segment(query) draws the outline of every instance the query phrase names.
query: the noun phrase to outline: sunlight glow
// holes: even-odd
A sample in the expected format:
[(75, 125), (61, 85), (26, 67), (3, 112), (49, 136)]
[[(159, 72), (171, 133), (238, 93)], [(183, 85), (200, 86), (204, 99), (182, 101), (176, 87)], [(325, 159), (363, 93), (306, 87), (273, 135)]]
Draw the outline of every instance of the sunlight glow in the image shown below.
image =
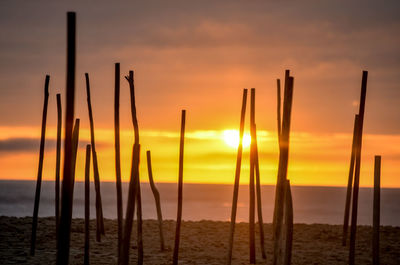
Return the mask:
[[(237, 148), (239, 144), (239, 131), (237, 130), (224, 130), (223, 133), (222, 139), (223, 137), (223, 139), (227, 145), (232, 147)], [(251, 137), (249, 133), (245, 133), (243, 137), (243, 147), (245, 148), (249, 146), (251, 142)]]

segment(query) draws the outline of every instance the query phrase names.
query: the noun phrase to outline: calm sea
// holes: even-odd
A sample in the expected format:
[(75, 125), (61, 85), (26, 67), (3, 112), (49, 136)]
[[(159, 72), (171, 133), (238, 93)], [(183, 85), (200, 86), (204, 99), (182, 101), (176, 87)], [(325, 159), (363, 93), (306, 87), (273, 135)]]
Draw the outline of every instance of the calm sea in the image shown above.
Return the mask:
[[(292, 191), (294, 210), (294, 222), (299, 223), (315, 223), (342, 224), (346, 188), (340, 187), (327, 187), (293, 186)], [(228, 221), (230, 217), (233, 185), (199, 184), (185, 184), (183, 190), (183, 219), (194, 221), (203, 220)], [(32, 215), (35, 189), (36, 182), (32, 181), (0, 181), (0, 215), (21, 217)], [(400, 189), (381, 189), (381, 225), (400, 226)], [(169, 183), (157, 183), (162, 202), (162, 211), (164, 219), (176, 219), (177, 192), (177, 184)], [(101, 186), (104, 217), (116, 219), (116, 190), (115, 183), (105, 181)], [(360, 188), (358, 224), (372, 224), (372, 208), (373, 188)], [(54, 216), (54, 182), (46, 181), (42, 183), (39, 216)], [(156, 210), (153, 196), (148, 182), (141, 185), (142, 191), (143, 219), (156, 219)], [(264, 185), (262, 189), (262, 202), (264, 222), (270, 223), (272, 219), (275, 186)], [(240, 185), (237, 217), (237, 221), (244, 222), (248, 220), (248, 210), (249, 194), (247, 185)], [(82, 182), (75, 183), (74, 197), (73, 216), (82, 218), (84, 214), (84, 186)], [(95, 217), (94, 205), (95, 199), (94, 186), (91, 182), (91, 218)], [(128, 183), (123, 183), (124, 206), (128, 188)]]

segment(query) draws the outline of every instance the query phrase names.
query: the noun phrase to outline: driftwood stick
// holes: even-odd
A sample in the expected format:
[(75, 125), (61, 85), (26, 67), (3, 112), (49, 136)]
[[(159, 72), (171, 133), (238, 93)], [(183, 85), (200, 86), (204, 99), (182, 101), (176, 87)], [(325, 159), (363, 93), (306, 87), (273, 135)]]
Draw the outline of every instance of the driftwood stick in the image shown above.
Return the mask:
[(122, 194), (121, 173), (120, 150), (120, 116), (119, 112), (120, 98), (120, 64), (116, 62), (115, 67), (115, 86), (114, 109), (114, 123), (115, 145), (115, 158), (116, 180), (117, 207), (118, 234), (118, 252), (120, 254), (123, 235), (123, 217)]
[(90, 221), (90, 164), (91, 146), (88, 144), (86, 147), (86, 152), (85, 173), (85, 235), (84, 256), (84, 263), (85, 265), (89, 265), (89, 257), (90, 235), (89, 225)]
[[(79, 135), (80, 119), (76, 119), (75, 122), (73, 130), (72, 139), (72, 145), (73, 149), (72, 156), (72, 169), (73, 183), (73, 187), (74, 189), (75, 180), (75, 176), (76, 162), (78, 149)], [(72, 190), (73, 192), (73, 189)]]
[[(255, 170), (255, 147), (253, 138), (252, 139), (250, 149), (250, 165), (249, 196), (249, 203), (250, 201), (249, 210), (249, 258), (250, 264), (255, 264), (256, 260), (255, 255), (255, 184), (254, 182), (255, 178), (254, 174)], [(252, 135), (254, 138), (253, 132), (254, 134), (255, 116), (255, 89), (251, 87), (250, 106), (250, 124)]]
[(138, 171), (137, 178), (137, 187), (136, 185), (137, 191), (136, 193), (137, 197), (137, 237), (138, 255), (138, 259), (137, 263), (138, 265), (142, 265), (143, 263), (143, 244), (142, 225), (142, 209), (141, 196), (140, 177), (140, 175)]
[(88, 73), (85, 73), (86, 84), (87, 100), (88, 109), (90, 125), (91, 142), (91, 146), (93, 159), (93, 163), (94, 179), (96, 195), (96, 221), (97, 226), (96, 235), (96, 239), (99, 243), (101, 239), (101, 234), (105, 234), (103, 215), (102, 208), (101, 192), (100, 185), (100, 179), (98, 165), (97, 154), (95, 144), (94, 126), (92, 108), (91, 103), (90, 84), (89, 77)]
[(39, 158), (39, 163), (37, 177), (34, 206), (32, 225), (30, 256), (34, 256), (35, 252), (36, 238), (36, 234), (38, 219), (38, 215), (40, 199), (41, 185), (42, 181), (43, 161), (44, 157), (45, 139), (46, 126), (49, 91), (48, 91), (50, 76), (46, 75), (45, 81), (44, 92), (44, 103), (42, 116), (41, 135), (40, 145)]
[(278, 139), (278, 143), (280, 142), (281, 130), (282, 123), (281, 120), (281, 84), (280, 79), (277, 79), (277, 127)]
[(164, 238), (163, 231), (163, 223), (161, 206), (160, 199), (160, 195), (155, 185), (153, 177), (151, 159), (151, 155), (150, 151), (146, 151), (147, 160), (147, 164), (149, 180), (151, 189), (155, 200), (157, 212), (157, 216), (159, 228), (160, 240), (160, 246), (161, 252), (165, 250)]
[(173, 265), (177, 265), (178, 263), (179, 250), (180, 238), (180, 234), (182, 214), (183, 187), (183, 169), (184, 147), (185, 128), (186, 114), (186, 110), (182, 110), (181, 117), (181, 125), (180, 140), (179, 163), (178, 189), (178, 197), (177, 218), (176, 225), (175, 240), (173, 256)]
[(59, 219), (60, 209), (59, 211), (60, 203), (60, 168), (61, 162), (60, 164), (61, 154), (61, 138), (62, 120), (62, 116), (61, 95), (59, 94), (56, 95), (57, 101), (57, 133), (56, 154), (56, 162), (55, 183), (55, 208), (56, 230), (56, 241), (58, 237)]
[(61, 199), (61, 210), (57, 248), (57, 264), (59, 265), (63, 264), (68, 265), (69, 256), (70, 236), (72, 212), (73, 196), (73, 185), (72, 164), (72, 153), (73, 149), (72, 144), (72, 131), (74, 119), (74, 108), (75, 86), (75, 69), (76, 37), (76, 14), (73, 12), (67, 12), (67, 70), (66, 93), (66, 114), (65, 123), (64, 156), (63, 177)]
[(293, 204), (290, 185), (290, 181), (286, 179), (285, 201), (285, 239), (284, 260), (283, 264), (286, 265), (290, 265), (291, 263), (292, 242), (293, 240)]
[(284, 98), (282, 131), (281, 140), (281, 146), (279, 162), (278, 175), (278, 181), (276, 189), (276, 194), (277, 194), (275, 203), (276, 211), (276, 217), (274, 231), (274, 251), (273, 264), (282, 264), (283, 255), (280, 251), (282, 229), (283, 215), (284, 201), (285, 185), (287, 177), (287, 173), (289, 153), (289, 147), (290, 125), (292, 103), (293, 93), (293, 77), (288, 77), (288, 83)]
[(243, 95), (241, 111), (240, 125), (239, 138), (239, 142), (237, 155), (235, 175), (232, 206), (231, 214), (230, 227), (229, 241), (227, 257), (227, 264), (229, 265), (231, 264), (233, 247), (234, 235), (236, 218), (237, 206), (239, 187), (240, 175), (242, 155), (242, 150), (243, 146), (242, 145), (244, 130), (245, 117), (247, 97), (247, 89), (243, 89)]
[(262, 209), (261, 188), (260, 178), (259, 163), (258, 150), (256, 125), (254, 124), (253, 128), (252, 141), (254, 141), (254, 151), (255, 163), (256, 181), (257, 207), (258, 219), (260, 235), (260, 242), (262, 258), (266, 259), (265, 245), (264, 238), (264, 231), (263, 222)]
[(363, 71), (362, 79), (361, 92), (360, 102), (359, 117), (359, 124), (357, 142), (357, 151), (355, 155), (355, 171), (354, 180), (353, 199), (352, 210), (351, 223), (350, 240), (349, 261), (349, 265), (355, 265), (355, 247), (357, 224), (358, 198), (359, 188), (359, 183), (361, 163), (362, 136), (363, 132), (363, 127), (365, 107), (365, 103), (367, 83), (368, 71)]
[(373, 263), (374, 265), (378, 265), (380, 264), (379, 257), (379, 240), (380, 218), (380, 193), (381, 163), (381, 156), (375, 156), (374, 177), (374, 190), (373, 213), (373, 241), (372, 245), (373, 253)]
[(344, 217), (343, 228), (342, 241), (342, 245), (344, 246), (346, 245), (347, 237), (348, 226), (350, 209), (351, 195), (353, 180), (354, 170), (355, 152), (357, 140), (358, 125), (358, 121), (359, 117), (357, 113), (355, 116), (353, 135), (352, 149), (351, 153), (350, 166), (348, 178), (347, 191), (346, 195), (345, 208)]

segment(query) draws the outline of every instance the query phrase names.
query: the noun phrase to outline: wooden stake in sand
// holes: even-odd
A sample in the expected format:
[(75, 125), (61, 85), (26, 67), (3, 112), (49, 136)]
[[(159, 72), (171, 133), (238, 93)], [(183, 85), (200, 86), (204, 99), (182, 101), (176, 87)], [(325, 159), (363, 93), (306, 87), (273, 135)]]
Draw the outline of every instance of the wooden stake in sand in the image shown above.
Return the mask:
[(379, 257), (379, 240), (380, 218), (380, 189), (381, 167), (381, 156), (375, 156), (374, 177), (374, 190), (373, 213), (373, 241), (372, 245), (373, 253), (373, 263), (374, 265), (378, 265), (380, 264)]
[(256, 184), (257, 206), (257, 210), (259, 227), (260, 235), (260, 243), (262, 258), (266, 260), (266, 254), (265, 249), (263, 220), (262, 211), (261, 189), (260, 178), (259, 165), (258, 150), (257, 141), (256, 124), (254, 124), (253, 127), (253, 131), (251, 137), (254, 142), (254, 150), (255, 164), (256, 180)]
[(277, 127), (278, 139), (278, 143), (280, 142), (281, 130), (282, 123), (281, 122), (281, 84), (280, 79), (277, 79)]
[(276, 189), (275, 214), (275, 224), (273, 232), (274, 240), (274, 251), (273, 264), (282, 264), (284, 255), (284, 253), (281, 253), (282, 249), (280, 246), (282, 238), (282, 229), (283, 217), (285, 189), (287, 177), (287, 173), (289, 152), (289, 146), (290, 124), (292, 103), (293, 93), (293, 84), (294, 80), (293, 77), (289, 76), (285, 85), (285, 90), (283, 110), (283, 118), (281, 139), (280, 150), (280, 154), (278, 172), (278, 179)]
[(357, 142), (358, 124), (359, 116), (357, 113), (355, 116), (353, 135), (352, 150), (351, 152), (350, 167), (348, 178), (347, 192), (346, 196), (345, 209), (343, 227), (342, 241), (342, 245), (344, 246), (346, 245), (347, 237), (348, 226), (350, 209), (351, 195), (353, 180), (354, 170), (354, 166), (356, 147)]
[(61, 212), (57, 245), (57, 264), (59, 265), (63, 264), (68, 265), (69, 256), (70, 234), (71, 226), (72, 209), (73, 197), (73, 181), (74, 177), (72, 174), (72, 130), (74, 118), (74, 107), (75, 85), (75, 63), (76, 41), (76, 16), (74, 12), (67, 12), (67, 68), (66, 97), (66, 109), (64, 151), (64, 163), (61, 200)]
[(290, 265), (291, 263), (292, 242), (293, 240), (293, 205), (290, 185), (290, 181), (286, 179), (285, 196), (285, 201), (284, 214), (285, 224), (284, 229), (285, 239), (283, 242), (285, 243), (284, 248), (284, 253), (283, 264), (286, 265)]
[(186, 110), (182, 110), (181, 117), (181, 125), (180, 140), (179, 163), (178, 189), (178, 199), (177, 216), (176, 227), (175, 240), (173, 256), (173, 265), (177, 265), (178, 263), (179, 250), (180, 238), (180, 234), (182, 214), (183, 187), (183, 164), (184, 146), (185, 126), (186, 114)]
[(142, 225), (142, 209), (141, 196), (140, 177), (139, 172), (137, 175), (137, 201), (137, 237), (138, 255), (138, 259), (137, 263), (138, 265), (142, 265), (143, 263), (143, 244)]
[(230, 265), (231, 263), (232, 257), (233, 245), (235, 226), (237, 207), (238, 196), (239, 186), (240, 174), (242, 155), (242, 143), (244, 131), (245, 115), (246, 110), (247, 94), (247, 89), (243, 89), (243, 95), (241, 111), (240, 125), (238, 150), (236, 163), (235, 178), (233, 196), (232, 208), (231, 213), (231, 219), (230, 228), (229, 241), (227, 257), (227, 264)]
[(74, 188), (75, 180), (75, 172), (77, 155), (78, 149), (79, 135), (80, 119), (76, 119), (75, 122), (73, 130), (72, 139), (72, 145), (73, 149), (72, 156), (72, 174), (74, 178), (73, 179), (73, 186)]
[(154, 196), (155, 201), (156, 205), (158, 222), (159, 227), (160, 239), (160, 246), (161, 252), (165, 250), (164, 238), (163, 231), (163, 223), (161, 207), (160, 199), (160, 195), (155, 185), (153, 177), (151, 161), (151, 155), (150, 151), (146, 151), (147, 159), (147, 164), (149, 180), (151, 189)]
[(86, 84), (87, 98), (90, 125), (91, 141), (91, 145), (93, 160), (94, 179), (96, 195), (96, 221), (97, 226), (96, 233), (96, 241), (100, 242), (101, 238), (101, 234), (105, 234), (103, 215), (102, 208), (101, 192), (100, 187), (100, 179), (98, 165), (97, 154), (95, 146), (94, 124), (92, 111), (90, 91), (90, 86), (89, 77), (88, 73), (85, 73)]
[(30, 252), (31, 257), (35, 254), (36, 232), (37, 228), (38, 216), (40, 197), (42, 177), (43, 163), (44, 156), (45, 140), (46, 125), (47, 117), (47, 112), (49, 92), (48, 90), (50, 77), (49, 75), (46, 75), (45, 81), (44, 92), (44, 103), (42, 117), (41, 136), (39, 156), (39, 163), (37, 177), (34, 206), (32, 225), (31, 243)]
[(62, 113), (61, 100), (61, 96), (62, 95), (58, 94), (56, 95), (57, 101), (57, 133), (56, 154), (56, 163), (55, 184), (55, 208), (56, 230), (56, 240), (58, 236), (59, 220), (59, 208), (60, 204), (59, 200), (60, 194), (60, 173), (61, 145), (61, 141)]
[(91, 146), (88, 144), (86, 147), (86, 152), (85, 173), (85, 235), (84, 256), (84, 263), (85, 265), (89, 265), (89, 252), (90, 232), (89, 228), (90, 220), (90, 162)]
[(114, 123), (115, 145), (115, 160), (116, 178), (117, 210), (118, 232), (118, 252), (120, 254), (123, 235), (123, 218), (122, 195), (121, 173), (120, 152), (120, 119), (119, 115), (120, 89), (120, 64), (116, 62), (115, 67), (115, 86), (114, 109)]
[[(129, 76), (126, 76), (126, 80), (128, 81), (130, 87), (131, 105), (131, 109), (132, 119), (134, 130), (134, 135), (135, 139), (133, 149), (132, 159), (131, 176), (129, 185), (127, 206), (124, 230), (124, 234), (123, 243), (119, 257), (118, 263), (124, 265), (129, 263), (129, 257), (130, 241), (132, 229), (134, 211), (135, 205), (135, 201), (140, 195), (138, 190), (139, 180), (139, 162), (140, 154), (139, 135), (139, 131), (136, 110), (134, 88), (134, 72), (129, 70)], [(141, 259), (143, 251), (143, 244), (138, 244), (138, 259), (138, 263), (143, 262)], [(138, 226), (138, 231), (141, 231), (141, 205), (139, 210), (138, 208), (138, 216), (140, 213), (140, 219), (137, 224)], [(142, 240), (140, 239), (141, 235), (138, 234), (138, 243)], [(140, 197), (137, 202), (141, 202)]]
[[(249, 200), (250, 204), (249, 211), (249, 251), (250, 257), (249, 255), (250, 264), (255, 264), (256, 260), (255, 255), (255, 187), (254, 183), (255, 159), (255, 148), (254, 141), (251, 142), (250, 161), (250, 165), (249, 196)], [(255, 117), (255, 89), (251, 87), (250, 108), (250, 124), (252, 133), (254, 133)]]
[(351, 225), (350, 238), (349, 261), (349, 265), (355, 265), (355, 247), (357, 224), (358, 197), (359, 189), (359, 183), (361, 162), (361, 158), (362, 138), (364, 117), (365, 107), (365, 103), (367, 83), (368, 71), (363, 71), (362, 79), (361, 92), (360, 102), (359, 117), (359, 124), (357, 142), (357, 150), (355, 156), (355, 173), (354, 178), (353, 201), (352, 208)]

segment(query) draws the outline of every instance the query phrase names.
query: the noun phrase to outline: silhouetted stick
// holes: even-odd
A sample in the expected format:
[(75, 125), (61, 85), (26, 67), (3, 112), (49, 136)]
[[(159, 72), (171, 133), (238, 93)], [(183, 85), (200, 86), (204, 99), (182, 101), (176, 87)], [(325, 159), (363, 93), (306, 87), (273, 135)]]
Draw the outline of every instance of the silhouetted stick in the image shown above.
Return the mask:
[(262, 209), (261, 188), (260, 178), (259, 165), (258, 151), (257, 138), (257, 132), (255, 123), (253, 127), (254, 127), (252, 135), (252, 141), (254, 141), (254, 146), (255, 152), (254, 150), (255, 163), (256, 181), (257, 207), (258, 219), (260, 235), (260, 242), (262, 258), (266, 259), (265, 247), (264, 240), (264, 231), (263, 222)]
[[(275, 201), (273, 217), (273, 226), (272, 224), (273, 230), (272, 239), (274, 240), (275, 239), (276, 231), (276, 224), (278, 205), (283, 205), (283, 201), (284, 183), (279, 177), (280, 172), (279, 171), (279, 165), (278, 167), (278, 172), (276, 188), (275, 195)], [(290, 71), (285, 69), (284, 96), (283, 108), (285, 108), (285, 102), (287, 101), (289, 80)], [(279, 151), (281, 154), (282, 150), (281, 144), (282, 140), (282, 136), (283, 124), (280, 124), (280, 132), (278, 140), (279, 146)], [(281, 107), (279, 105), (279, 110), (278, 113), (279, 117), (281, 116), (280, 111), (281, 111)], [(281, 157), (279, 153), (279, 164), (281, 164)], [(279, 94), (279, 103), (280, 105), (281, 100), (280, 99), (280, 92)], [(282, 114), (285, 115), (285, 113)]]
[(138, 174), (138, 170), (140, 153), (140, 145), (135, 143), (133, 147), (131, 166), (131, 173), (129, 187), (128, 192), (128, 196), (126, 212), (125, 223), (123, 233), (124, 231), (123, 243), (121, 248), (121, 252), (119, 256), (118, 264), (128, 265), (129, 261), (129, 255), (131, 234), (132, 232), (133, 218), (135, 206), (135, 201), (137, 189), (137, 183), (136, 179)]
[(142, 208), (141, 197), (140, 176), (139, 172), (138, 171), (137, 178), (137, 184), (136, 189), (137, 187), (137, 194), (136, 192), (137, 198), (137, 235), (138, 255), (138, 259), (137, 263), (138, 265), (142, 265), (143, 263), (143, 245), (142, 226)]
[(101, 193), (100, 184), (100, 179), (98, 165), (97, 154), (95, 144), (94, 126), (92, 110), (91, 102), (89, 77), (88, 73), (85, 73), (86, 85), (87, 96), (87, 100), (89, 116), (90, 125), (91, 141), (91, 145), (93, 160), (94, 179), (96, 195), (96, 221), (97, 226), (96, 235), (96, 240), (99, 242), (101, 239), (101, 234), (105, 235), (102, 207)]
[(88, 144), (86, 147), (86, 153), (85, 174), (85, 235), (84, 256), (84, 263), (85, 265), (89, 265), (89, 258), (90, 232), (89, 228), (90, 218), (90, 169), (90, 162), (91, 146)]
[(281, 84), (280, 79), (277, 79), (277, 127), (278, 139), (278, 143), (280, 142), (281, 128), (282, 124), (281, 119)]
[(238, 150), (236, 163), (235, 178), (233, 194), (233, 198), (231, 214), (229, 241), (227, 259), (227, 265), (231, 264), (232, 256), (233, 245), (235, 226), (237, 208), (238, 194), (239, 188), (240, 174), (242, 155), (242, 143), (244, 131), (245, 115), (246, 110), (247, 94), (247, 89), (243, 89), (243, 95), (241, 111), (240, 125)]
[[(250, 165), (249, 196), (249, 203), (250, 201), (249, 210), (249, 255), (250, 264), (255, 264), (256, 260), (255, 255), (255, 185), (254, 181), (255, 177), (254, 178), (255, 166), (255, 147), (253, 138), (252, 137), (250, 152)], [(252, 136), (254, 138), (255, 112), (255, 89), (251, 87), (250, 108), (250, 124)]]
[(119, 104), (120, 98), (120, 64), (116, 62), (115, 67), (115, 86), (114, 109), (114, 123), (115, 145), (115, 158), (116, 178), (117, 210), (118, 232), (118, 252), (120, 254), (123, 235), (123, 218), (122, 195), (121, 173), (120, 152), (120, 125), (119, 108), (120, 102)]
[(361, 161), (362, 135), (363, 131), (363, 126), (365, 107), (365, 103), (367, 83), (368, 71), (363, 71), (362, 79), (361, 92), (360, 102), (359, 119), (359, 124), (357, 142), (357, 149), (355, 163), (355, 171), (354, 182), (353, 197), (351, 225), (350, 238), (349, 264), (350, 265), (354, 265), (355, 261), (355, 247), (357, 224), (358, 197), (359, 189), (359, 184)]
[(77, 154), (78, 150), (79, 134), (80, 119), (76, 119), (75, 122), (74, 129), (73, 127), (72, 142), (73, 151), (72, 154), (72, 169), (73, 183), (73, 187), (74, 189), (75, 179), (75, 173)]
[(343, 227), (342, 241), (342, 245), (344, 246), (346, 245), (347, 237), (348, 226), (350, 209), (351, 195), (353, 180), (354, 170), (355, 152), (357, 140), (358, 125), (358, 121), (359, 117), (357, 113), (355, 116), (353, 135), (352, 149), (351, 153), (350, 166), (348, 178), (347, 192), (346, 196), (345, 209)]
[(161, 207), (160, 200), (160, 195), (154, 183), (154, 181), (152, 171), (151, 159), (151, 155), (150, 151), (147, 151), (146, 156), (147, 154), (147, 163), (148, 173), (150, 184), (151, 189), (153, 193), (156, 205), (158, 222), (159, 227), (160, 239), (160, 246), (161, 252), (165, 250), (164, 240), (163, 229), (163, 223)]
[(273, 264), (281, 264), (283, 256), (280, 252), (281, 248), (279, 247), (280, 245), (282, 230), (283, 215), (285, 186), (286, 181), (287, 177), (288, 159), (289, 155), (289, 146), (290, 124), (291, 113), (293, 92), (293, 77), (288, 77), (288, 84), (285, 90), (283, 112), (283, 118), (281, 140), (280, 156), (279, 160), (278, 175), (278, 181), (276, 189), (276, 200), (275, 205), (276, 209), (276, 217), (274, 231), (274, 253)]
[(56, 96), (57, 100), (57, 134), (56, 155), (56, 164), (55, 185), (55, 208), (56, 230), (56, 241), (58, 237), (59, 219), (59, 215), (60, 209), (59, 211), (60, 201), (59, 199), (60, 195), (60, 170), (61, 148), (61, 140), (62, 118), (61, 96), (61, 95), (57, 94)]
[(72, 130), (74, 119), (74, 107), (75, 85), (75, 72), (76, 32), (76, 16), (74, 12), (67, 12), (67, 70), (66, 93), (66, 109), (64, 149), (64, 163), (61, 199), (61, 212), (57, 245), (57, 264), (59, 265), (63, 264), (67, 265), (69, 258), (70, 233), (71, 227), (72, 208), (73, 200), (73, 182), (74, 177), (72, 174), (72, 153), (73, 149), (72, 144)]
[(380, 189), (381, 167), (381, 156), (375, 156), (374, 177), (374, 190), (373, 213), (373, 244), (372, 242), (373, 248), (373, 263), (374, 265), (378, 265), (380, 264), (379, 257), (379, 240), (380, 218)]
[(286, 265), (290, 265), (291, 263), (292, 242), (293, 240), (293, 205), (291, 191), (290, 185), (290, 181), (286, 180), (285, 201), (285, 239), (284, 260), (283, 264)]
[(186, 114), (186, 110), (182, 110), (181, 117), (181, 125), (180, 140), (179, 163), (178, 189), (178, 199), (177, 216), (176, 227), (175, 240), (173, 256), (173, 265), (177, 265), (178, 263), (179, 250), (180, 238), (180, 234), (182, 214), (182, 210), (183, 188), (183, 169), (184, 147), (185, 126)]
[(45, 142), (46, 122), (47, 118), (47, 112), (49, 92), (48, 89), (50, 77), (49, 75), (46, 75), (45, 81), (44, 92), (44, 103), (42, 117), (41, 136), (39, 156), (39, 162), (37, 178), (34, 206), (32, 225), (31, 243), (30, 254), (32, 257), (35, 253), (36, 233), (37, 228), (38, 216), (40, 197), (42, 177), (43, 165), (44, 154)]
[[(127, 207), (126, 214), (124, 229), (124, 236), (119, 263), (125, 265), (129, 263), (129, 257), (130, 241), (132, 229), (133, 220), (135, 204), (137, 190), (137, 186), (140, 185), (138, 177), (139, 171), (138, 167), (139, 167), (140, 150), (139, 139), (139, 133), (136, 109), (134, 87), (134, 72), (129, 70), (129, 76), (125, 77), (128, 82), (130, 87), (131, 105), (131, 109), (132, 121), (134, 129), (134, 143), (132, 159), (131, 176), (129, 186)], [(138, 231), (141, 224), (141, 222), (138, 222)], [(142, 250), (138, 249), (139, 254)]]

